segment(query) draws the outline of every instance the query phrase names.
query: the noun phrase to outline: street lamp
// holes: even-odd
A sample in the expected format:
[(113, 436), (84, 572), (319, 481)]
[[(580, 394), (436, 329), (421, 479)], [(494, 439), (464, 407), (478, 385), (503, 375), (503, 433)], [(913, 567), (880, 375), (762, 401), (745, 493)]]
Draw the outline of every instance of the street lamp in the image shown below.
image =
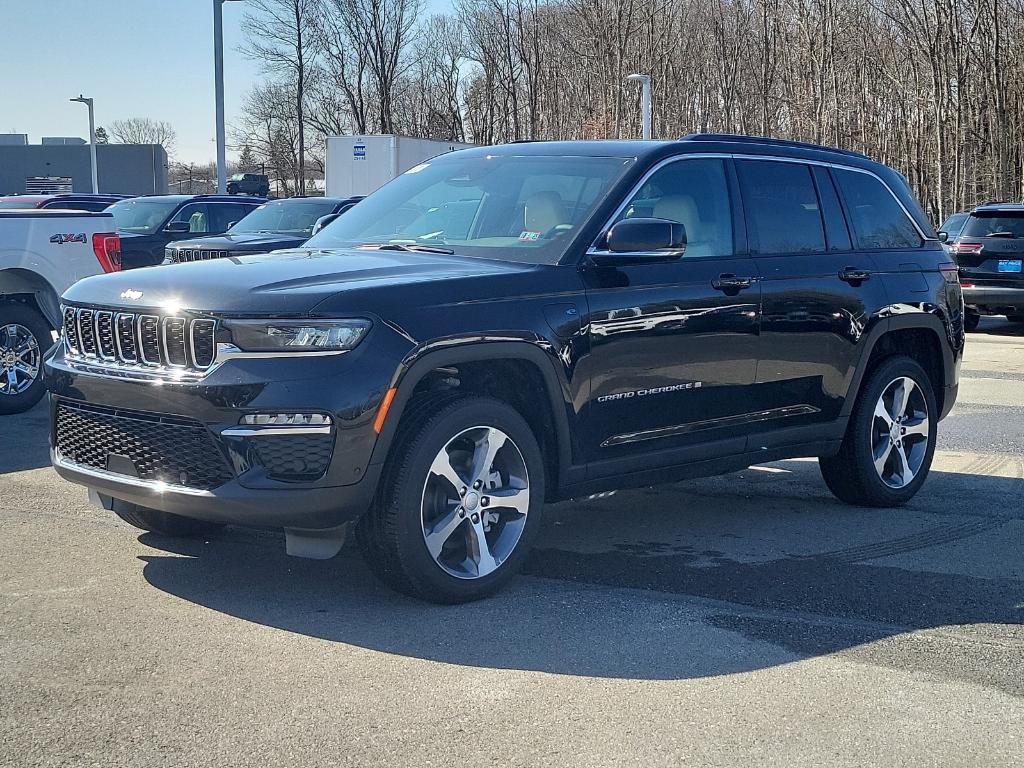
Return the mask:
[(223, 48), (223, 4), (232, 0), (213, 0), (214, 24), (215, 108), (216, 112), (217, 192), (221, 194), (226, 194), (226, 157), (225, 134), (224, 101)]
[(628, 81), (640, 82), (642, 84), (641, 103), (642, 138), (645, 140), (651, 140), (650, 104), (651, 100), (650, 85), (650, 76), (642, 74), (632, 74), (625, 79)]
[(92, 98), (87, 98), (81, 95), (79, 97), (70, 99), (71, 102), (76, 102), (85, 104), (88, 108), (90, 139), (91, 173), (92, 191), (95, 195), (99, 192), (98, 182), (95, 123), (94, 118), (94, 103)]

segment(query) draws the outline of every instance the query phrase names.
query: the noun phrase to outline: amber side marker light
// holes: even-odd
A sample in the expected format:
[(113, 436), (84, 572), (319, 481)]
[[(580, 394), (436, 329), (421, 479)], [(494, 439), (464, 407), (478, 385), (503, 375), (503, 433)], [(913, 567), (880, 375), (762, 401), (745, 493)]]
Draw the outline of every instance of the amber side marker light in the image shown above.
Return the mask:
[(373, 426), (375, 433), (379, 434), (381, 431), (391, 405), (396, 393), (396, 388), (389, 388), (383, 398), (379, 407)]

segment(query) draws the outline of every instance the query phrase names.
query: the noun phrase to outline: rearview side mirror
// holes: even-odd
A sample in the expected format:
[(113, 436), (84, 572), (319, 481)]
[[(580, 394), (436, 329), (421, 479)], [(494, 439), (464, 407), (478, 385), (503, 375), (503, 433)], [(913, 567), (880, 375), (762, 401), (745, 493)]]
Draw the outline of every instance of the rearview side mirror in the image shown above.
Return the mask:
[(686, 230), (682, 223), (665, 219), (651, 218), (627, 218), (616, 223), (608, 230), (604, 244), (609, 254), (593, 254), (592, 258), (595, 263), (604, 264), (645, 261), (661, 261), (679, 258), (684, 253), (687, 242)]
[(319, 217), (314, 224), (312, 231), (312, 235), (316, 234), (325, 227), (337, 219), (340, 213), (332, 213)]
[(190, 232), (190, 224), (185, 221), (172, 221), (165, 226), (164, 231), (168, 233), (186, 233)]
[(947, 232), (943, 231), (938, 231), (937, 233), (938, 239), (941, 243), (945, 243), (949, 241), (949, 236)]

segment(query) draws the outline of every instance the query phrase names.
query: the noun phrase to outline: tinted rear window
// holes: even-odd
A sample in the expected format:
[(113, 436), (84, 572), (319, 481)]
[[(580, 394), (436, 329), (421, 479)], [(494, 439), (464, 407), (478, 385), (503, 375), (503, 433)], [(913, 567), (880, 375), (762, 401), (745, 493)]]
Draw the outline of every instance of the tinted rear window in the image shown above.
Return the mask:
[(1017, 212), (996, 211), (990, 212), (978, 212), (972, 213), (960, 236), (980, 238), (989, 237), (1019, 238), (1024, 237), (1024, 210)]
[(825, 238), (818, 198), (809, 167), (799, 163), (743, 160), (736, 162), (752, 249), (763, 254), (825, 252)]
[(875, 177), (866, 173), (836, 169), (835, 178), (845, 200), (856, 244), (859, 249), (894, 249), (919, 247), (923, 242), (914, 225), (888, 188)]

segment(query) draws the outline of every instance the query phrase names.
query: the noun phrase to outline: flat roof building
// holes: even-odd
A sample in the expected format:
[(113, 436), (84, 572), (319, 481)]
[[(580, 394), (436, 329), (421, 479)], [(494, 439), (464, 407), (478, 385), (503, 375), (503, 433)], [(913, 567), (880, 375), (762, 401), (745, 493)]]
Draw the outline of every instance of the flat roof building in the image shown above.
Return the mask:
[[(0, 142), (0, 195), (17, 194), (25, 192), (29, 183), (38, 189), (39, 179), (54, 178), (56, 186), (65, 189), (69, 178), (73, 192), (92, 192), (90, 150), (88, 143), (74, 144), (65, 139), (63, 143), (26, 144)], [(162, 145), (102, 144), (96, 146), (99, 192), (135, 195), (148, 194), (163, 194), (167, 192), (168, 158)]]

